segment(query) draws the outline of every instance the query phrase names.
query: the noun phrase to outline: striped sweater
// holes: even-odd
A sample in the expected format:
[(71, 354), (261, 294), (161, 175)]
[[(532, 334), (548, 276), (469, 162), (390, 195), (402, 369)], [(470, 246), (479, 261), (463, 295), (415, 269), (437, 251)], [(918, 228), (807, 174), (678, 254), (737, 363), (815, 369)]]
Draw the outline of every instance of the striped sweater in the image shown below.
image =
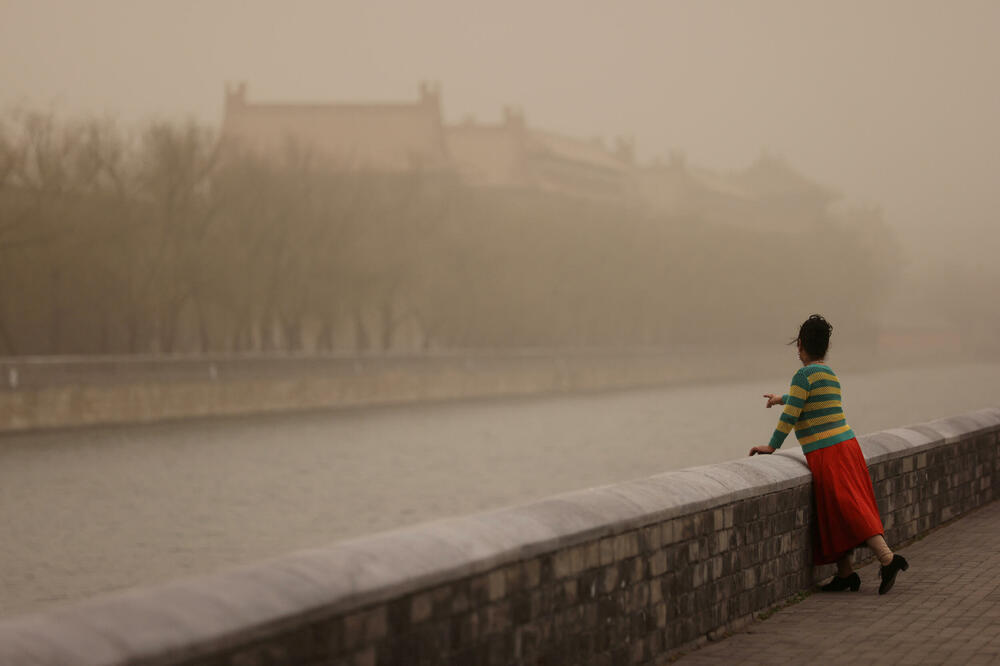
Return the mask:
[(782, 397), (785, 406), (768, 446), (779, 448), (793, 427), (805, 453), (837, 444), (855, 436), (846, 421), (841, 402), (841, 389), (839, 381), (831, 368), (824, 364), (809, 364), (798, 370), (793, 377), (789, 392)]

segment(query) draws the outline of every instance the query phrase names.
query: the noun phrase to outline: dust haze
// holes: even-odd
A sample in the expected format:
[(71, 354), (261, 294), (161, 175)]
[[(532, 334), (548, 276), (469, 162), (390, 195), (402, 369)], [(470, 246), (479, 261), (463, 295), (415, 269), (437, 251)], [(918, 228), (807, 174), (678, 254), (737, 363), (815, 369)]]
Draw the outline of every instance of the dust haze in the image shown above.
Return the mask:
[(823, 311), (850, 343), (881, 351), (960, 354), (987, 352), (1000, 323), (995, 306), (998, 191), (1000, 90), (994, 83), (1000, 7), (994, 2), (526, 3), (425, 3), (299, 2), (281, 8), (267, 2), (0, 2), (0, 217), (0, 354), (287, 350), (372, 351), (515, 347), (592, 347), (784, 341), (809, 312)]
[[(798, 360), (786, 343), (809, 313), (822, 312), (835, 326), (830, 359), (845, 382), (845, 411), (857, 435), (996, 405), (1000, 140), (999, 3), (992, 1), (507, 1), (0, 0), (0, 396), (9, 430), (0, 434), (0, 526), (0, 571), (6, 572), (0, 615), (31, 611), (104, 592), (198, 573), (424, 520), (484, 510), (666, 470), (732, 459), (767, 441), (778, 417), (759, 396), (783, 391)], [(247, 415), (245, 411), (311, 406), (342, 409)], [(383, 406), (388, 386), (415, 404)], [(652, 374), (661, 387), (634, 389)]]

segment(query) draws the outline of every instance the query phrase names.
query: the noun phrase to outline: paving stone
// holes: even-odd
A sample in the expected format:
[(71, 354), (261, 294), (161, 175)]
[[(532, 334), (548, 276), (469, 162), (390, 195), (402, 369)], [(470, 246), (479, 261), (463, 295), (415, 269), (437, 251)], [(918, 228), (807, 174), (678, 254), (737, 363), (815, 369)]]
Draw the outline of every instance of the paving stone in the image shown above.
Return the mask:
[(923, 539), (898, 551), (908, 559), (911, 568), (899, 574), (895, 585), (888, 595), (878, 596), (879, 579), (877, 562), (859, 569), (862, 580), (862, 591), (831, 594), (816, 592), (799, 603), (785, 607), (766, 620), (757, 621), (729, 637), (688, 652), (676, 662), (682, 666), (704, 664), (767, 664), (782, 663), (853, 664), (874, 662), (887, 664), (994, 663), (1000, 662), (1000, 502), (995, 502), (931, 533)]

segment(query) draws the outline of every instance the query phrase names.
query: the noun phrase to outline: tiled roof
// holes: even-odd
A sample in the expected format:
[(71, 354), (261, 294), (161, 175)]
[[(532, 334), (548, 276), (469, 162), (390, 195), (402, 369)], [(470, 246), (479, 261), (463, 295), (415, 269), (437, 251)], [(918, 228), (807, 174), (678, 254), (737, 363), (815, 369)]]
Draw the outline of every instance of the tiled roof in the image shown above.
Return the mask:
[(599, 141), (588, 141), (540, 130), (529, 130), (529, 148), (541, 152), (547, 153), (552, 156), (615, 170), (625, 170), (630, 166), (606, 148)]

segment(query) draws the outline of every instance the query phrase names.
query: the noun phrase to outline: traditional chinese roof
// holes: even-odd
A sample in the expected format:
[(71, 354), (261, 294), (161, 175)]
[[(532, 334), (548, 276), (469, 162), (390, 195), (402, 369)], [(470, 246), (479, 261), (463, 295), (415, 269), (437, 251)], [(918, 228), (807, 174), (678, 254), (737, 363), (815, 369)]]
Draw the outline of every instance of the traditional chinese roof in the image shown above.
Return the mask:
[(422, 85), (420, 99), (412, 103), (325, 104), (313, 103), (282, 104), (246, 102), (245, 88), (241, 87), (227, 94), (223, 133), (227, 140), (235, 141), (247, 148), (276, 156), (291, 145), (314, 152), (337, 165), (349, 169), (404, 170), (416, 168), (444, 168), (450, 164), (441, 123), (440, 100), (438, 91)]

